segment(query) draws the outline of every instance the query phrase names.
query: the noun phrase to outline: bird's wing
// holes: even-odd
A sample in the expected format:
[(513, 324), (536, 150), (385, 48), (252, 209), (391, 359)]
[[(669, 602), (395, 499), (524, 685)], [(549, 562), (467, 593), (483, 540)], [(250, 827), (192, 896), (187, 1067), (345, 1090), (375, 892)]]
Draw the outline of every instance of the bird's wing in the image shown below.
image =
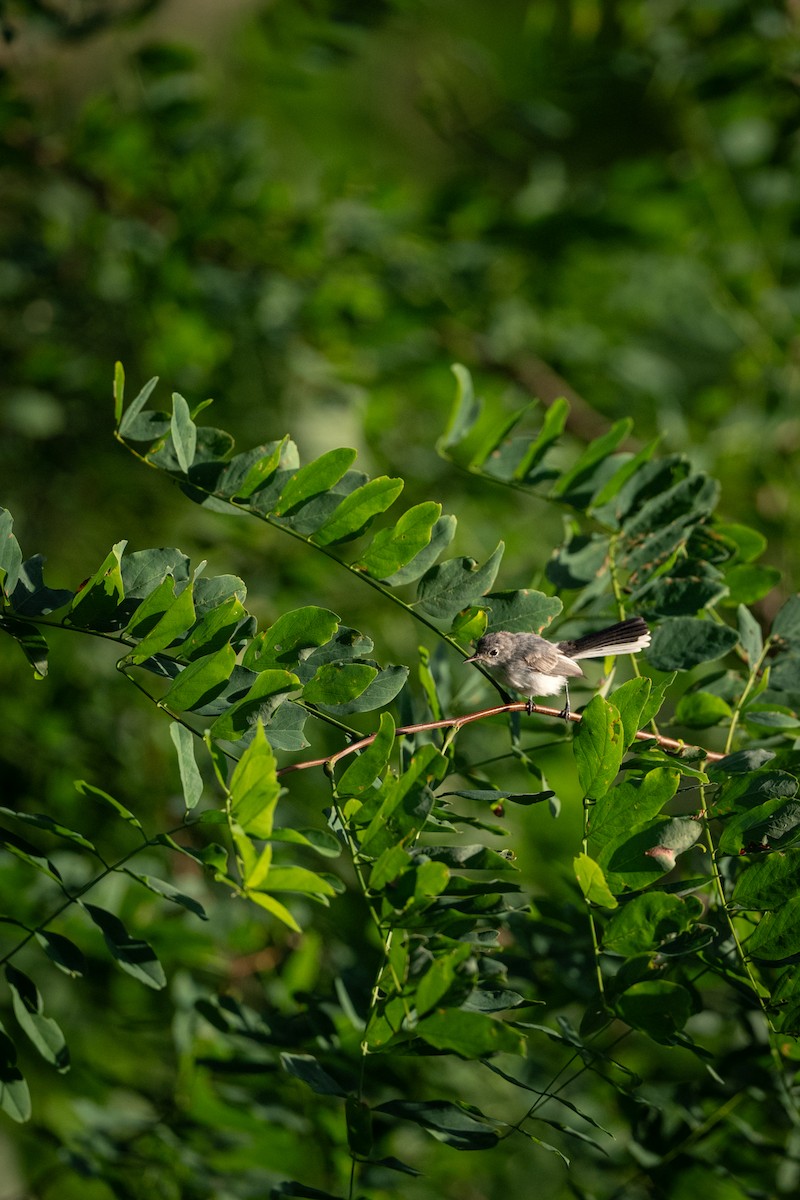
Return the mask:
[(536, 647), (527, 651), (524, 656), (526, 665), (532, 669), (544, 675), (577, 677), (585, 674), (576, 661), (562, 653), (558, 646), (543, 639), (537, 639)]

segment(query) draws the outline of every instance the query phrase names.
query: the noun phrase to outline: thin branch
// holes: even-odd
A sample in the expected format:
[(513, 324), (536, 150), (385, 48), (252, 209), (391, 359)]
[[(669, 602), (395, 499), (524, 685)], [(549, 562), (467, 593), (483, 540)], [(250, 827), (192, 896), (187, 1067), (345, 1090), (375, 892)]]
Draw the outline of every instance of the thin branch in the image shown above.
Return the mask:
[[(494, 716), (519, 711), (527, 711), (527, 704), (523, 702), (514, 702), (457, 717), (398, 727), (395, 731), (395, 737), (438, 729), (455, 728)], [(282, 775), (295, 771), (318, 767), (324, 767), (330, 771), (341, 758), (364, 749), (376, 739), (377, 732), (354, 742), (331, 756), (290, 764), (280, 769), (277, 774)], [(685, 742), (639, 729), (635, 735), (635, 739), (645, 741), (656, 741), (662, 749), (677, 752), (686, 748)], [(561, 711), (555, 708), (536, 705), (534, 711), (543, 715), (563, 719)], [(700, 747), (708, 761), (718, 761), (724, 758), (724, 754)], [(567, 719), (576, 723), (582, 721), (582, 714), (570, 713)]]

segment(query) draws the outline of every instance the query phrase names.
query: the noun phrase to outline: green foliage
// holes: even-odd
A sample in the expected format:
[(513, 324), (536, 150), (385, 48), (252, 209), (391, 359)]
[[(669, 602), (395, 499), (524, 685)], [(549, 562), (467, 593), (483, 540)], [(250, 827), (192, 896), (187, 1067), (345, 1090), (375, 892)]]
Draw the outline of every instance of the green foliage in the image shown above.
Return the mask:
[[(121, 541), (75, 594), (46, 588), (34, 560), (25, 560), (5, 511), (2, 629), (28, 658), (31, 632), (41, 639), (33, 674), (44, 675), (47, 633), (61, 628), (117, 646), (117, 670), (170, 717), (184, 816), (150, 835), (130, 807), (92, 783), (78, 789), (130, 832), (128, 846), (110, 860), (85, 833), (41, 812), (4, 809), (3, 848), (48, 889), (36, 914), (13, 916), (23, 934), (4, 956), (15, 1025), (50, 1068), (69, 1070), (68, 1032), (47, 1011), (36, 979), (50, 962), (67, 978), (83, 977), (103, 948), (110, 964), (154, 993), (169, 982), (156, 939), (142, 937), (103, 889), (110, 878), (129, 882), (194, 920), (208, 923), (215, 887), (255, 906), (280, 936), (313, 937), (319, 913), (357, 896), (373, 931), (363, 944), (371, 974), (357, 982), (338, 975), (310, 991), (300, 983), (259, 1014), (234, 995), (193, 984), (177, 1028), (194, 1122), (228, 1123), (222, 1071), (269, 1071), (281, 1111), (292, 1112), (298, 1084), (318, 1098), (311, 1117), (347, 1158), (290, 1182), (275, 1159), (268, 1170), (277, 1195), (344, 1194), (348, 1177), (381, 1194), (377, 1171), (416, 1175), (420, 1167), (397, 1156), (407, 1124), (458, 1150), (487, 1150), (518, 1137), (567, 1159), (566, 1143), (591, 1140), (575, 1120), (593, 1122), (579, 1093), (533, 1083), (526, 1063), (554, 1053), (555, 1077), (576, 1054), (624, 1098), (633, 1088), (612, 1053), (618, 1030), (704, 1062), (719, 1046), (694, 1018), (735, 1001), (760, 1022), (779, 1073), (798, 1024), (796, 883), (800, 812), (790, 671), (796, 655), (797, 599), (788, 600), (767, 635), (743, 605), (726, 621), (729, 570), (762, 549), (756, 535), (717, 522), (715, 481), (672, 456), (619, 454), (627, 424), (598, 439), (561, 471), (550, 464), (561, 416), (521, 434), (528, 412), (489, 424), (463, 369), (442, 452), (468, 458), (469, 470), (569, 509), (564, 542), (547, 572), (568, 597), (568, 627), (644, 609), (657, 626), (641, 673), (590, 699), (571, 742), (584, 822), (565, 916), (526, 895), (514, 862), (513, 833), (485, 816), (553, 799), (534, 747), (522, 749), (515, 703), (507, 742), (503, 724), (487, 729), (493, 751), (485, 762), (458, 713), (444, 720), (446, 676), (430, 656), (419, 695), (406, 665), (382, 666), (371, 657), (372, 641), (316, 602), (285, 613), (259, 632), (240, 577), (205, 577), (178, 549), (129, 552)], [(126, 410), (120, 367), (114, 377), (118, 436), (143, 463), (170, 477), (201, 507), (242, 512), (340, 569), (456, 653), (485, 626), (544, 629), (561, 609), (556, 597), (532, 590), (492, 592), (501, 566), (502, 543), (483, 566), (464, 556), (439, 562), (441, 506), (424, 501), (372, 531), (403, 484), (354, 471), (354, 451), (329, 452), (304, 466), (289, 438), (236, 455), (225, 432), (196, 425), (187, 403), (175, 395), (170, 419), (148, 418), (149, 383)], [(328, 775), (327, 828), (298, 828), (291, 795), (301, 767)], [(7, 1027), (0, 1103), (16, 1122), (30, 1117), (29, 1091)], [(209, 895), (203, 898), (152, 871), (151, 856), (165, 852), (205, 874)], [(668, 692), (678, 723), (725, 737), (720, 750), (693, 749), (660, 734)], [(404, 1060), (472, 1063), (460, 1087), (447, 1071), (419, 1086), (404, 1079)], [(12, 827), (17, 824), (86, 860), (83, 882)], [(327, 726), (341, 743), (320, 760), (297, 758)], [(551, 972), (566, 953), (581, 964), (571, 983)], [(377, 711), (365, 737), (343, 719)], [(416, 724), (398, 726), (389, 706), (417, 714)], [(544, 1024), (530, 1024), (530, 1006), (544, 1006)], [(566, 1124), (551, 1114), (559, 1103), (573, 1115)], [(334, 875), (320, 859), (350, 863)], [(503, 1085), (480, 1086), (486, 1070)], [(578, 1031), (566, 1016), (581, 1011)]]

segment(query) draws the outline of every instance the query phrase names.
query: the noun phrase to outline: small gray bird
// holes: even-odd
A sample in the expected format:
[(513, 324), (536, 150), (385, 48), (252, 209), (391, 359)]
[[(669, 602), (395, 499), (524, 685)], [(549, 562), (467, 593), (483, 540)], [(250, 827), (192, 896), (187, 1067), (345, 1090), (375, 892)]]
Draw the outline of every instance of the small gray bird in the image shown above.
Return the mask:
[(568, 720), (570, 711), (568, 682), (570, 678), (581, 677), (584, 673), (575, 660), (638, 652), (650, 644), (650, 631), (642, 617), (634, 617), (574, 640), (553, 643), (535, 634), (500, 631), (487, 634), (479, 639), (474, 655), (464, 661), (478, 663), (503, 686), (527, 697), (529, 714), (535, 707), (532, 698), (555, 695), (564, 687), (566, 695), (565, 706), (560, 715)]

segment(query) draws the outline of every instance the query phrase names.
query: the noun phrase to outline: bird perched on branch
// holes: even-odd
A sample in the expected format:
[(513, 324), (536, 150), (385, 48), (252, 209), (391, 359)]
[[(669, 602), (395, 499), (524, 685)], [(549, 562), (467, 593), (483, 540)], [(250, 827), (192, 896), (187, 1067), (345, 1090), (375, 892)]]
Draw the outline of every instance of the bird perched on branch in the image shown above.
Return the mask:
[(568, 720), (570, 713), (569, 680), (585, 674), (576, 660), (639, 652), (650, 644), (650, 631), (642, 617), (633, 617), (577, 639), (554, 643), (536, 634), (499, 631), (487, 634), (479, 639), (473, 655), (464, 661), (480, 665), (504, 687), (519, 693), (527, 698), (527, 710), (529, 715), (534, 709), (533, 697), (553, 696), (565, 688), (565, 705), (560, 715)]

